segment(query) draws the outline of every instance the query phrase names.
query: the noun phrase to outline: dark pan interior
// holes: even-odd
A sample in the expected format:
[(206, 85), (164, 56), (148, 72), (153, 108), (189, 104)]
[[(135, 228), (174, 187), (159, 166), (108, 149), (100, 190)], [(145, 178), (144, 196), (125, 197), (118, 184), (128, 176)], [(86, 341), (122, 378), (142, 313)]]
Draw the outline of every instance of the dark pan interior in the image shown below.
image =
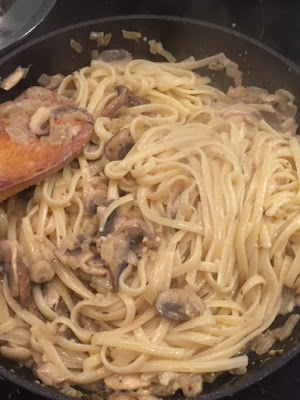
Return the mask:
[[(4, 77), (14, 70), (19, 65), (23, 66), (31, 65), (28, 77), (8, 93), (1, 92), (1, 102), (14, 98), (26, 88), (35, 84), (41, 73), (53, 74), (58, 73), (67, 74), (89, 63), (91, 50), (96, 49), (96, 42), (88, 40), (90, 31), (112, 32), (112, 38), (109, 48), (124, 48), (131, 52), (135, 58), (141, 57), (159, 61), (163, 61), (162, 57), (150, 55), (148, 43), (144, 41), (138, 42), (122, 39), (122, 29), (139, 31), (148, 39), (160, 40), (166, 49), (172, 52), (179, 61), (192, 55), (196, 58), (202, 58), (216, 53), (223, 52), (231, 59), (238, 63), (244, 74), (244, 85), (253, 85), (262, 87), (272, 91), (281, 88), (289, 89), (296, 97), (296, 104), (300, 102), (300, 69), (273, 51), (258, 43), (253, 40), (229, 30), (205, 23), (186, 19), (150, 16), (140, 16), (136, 17), (124, 17), (96, 20), (72, 26), (44, 36), (17, 49), (0, 61), (0, 75)], [(284, 349), (283, 355), (271, 357), (267, 354), (261, 357), (250, 354), (248, 373), (241, 376), (234, 376), (227, 373), (222, 375), (213, 383), (205, 386), (203, 394), (198, 397), (204, 400), (215, 400), (232, 394), (263, 378), (277, 369), (300, 352), (300, 324), (298, 324), (291, 337), (284, 342), (276, 345), (278, 349)], [(26, 369), (18, 367), (13, 363), (0, 358), (0, 375), (31, 391), (46, 397), (59, 400), (71, 399), (52, 389), (43, 387), (34, 383), (36, 378)], [(213, 84), (222, 89), (226, 89), (230, 82), (222, 73), (207, 71), (201, 72), (212, 76)], [(81, 42), (85, 50), (80, 54), (76, 53), (68, 46), (71, 38)], [(284, 323), (281, 317), (275, 321), (275, 325)]]

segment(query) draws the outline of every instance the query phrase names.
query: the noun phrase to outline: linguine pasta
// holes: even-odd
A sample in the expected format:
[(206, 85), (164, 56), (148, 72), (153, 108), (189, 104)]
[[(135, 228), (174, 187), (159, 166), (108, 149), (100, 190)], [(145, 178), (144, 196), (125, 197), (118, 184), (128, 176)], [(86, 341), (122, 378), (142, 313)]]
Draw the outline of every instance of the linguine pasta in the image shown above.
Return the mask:
[(61, 388), (77, 385), (98, 390), (103, 379), (107, 389), (156, 396), (170, 395), (181, 389), (186, 396), (194, 397), (202, 391), (202, 384), (223, 371), (245, 371), (252, 342), (269, 328), (279, 312), (286, 291), (293, 300), (300, 289), (300, 146), (296, 135), (295, 108), (292, 95), (282, 89), (271, 95), (262, 89), (238, 86), (225, 93), (210, 85), (210, 80), (193, 71), (204, 66), (223, 64), (239, 85), (240, 73), (222, 54), (199, 61), (190, 59), (180, 63), (156, 63), (140, 59), (106, 62), (100, 59), (64, 78), (56, 93), (72, 98), (78, 106), (86, 109), (94, 118), (94, 136), (78, 159), (36, 186), (32, 192), (11, 198), (0, 207), (0, 235), (10, 250), (1, 249), (2, 265), (5, 254), (9, 254), (10, 268), (22, 261), (30, 275), (30, 297), (26, 304), (20, 303), (21, 281), (18, 293), (12, 293), (10, 272), (4, 271), (0, 294), (0, 330), (1, 354), (29, 366), (43, 383)]

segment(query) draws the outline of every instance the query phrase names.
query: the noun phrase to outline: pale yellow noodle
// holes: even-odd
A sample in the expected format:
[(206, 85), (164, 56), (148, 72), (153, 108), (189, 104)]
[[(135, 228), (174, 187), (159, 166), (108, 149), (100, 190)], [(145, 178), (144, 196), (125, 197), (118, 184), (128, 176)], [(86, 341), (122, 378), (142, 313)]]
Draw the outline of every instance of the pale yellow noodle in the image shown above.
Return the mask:
[[(279, 312), (285, 285), (294, 292), (300, 292), (300, 149), (295, 122), (286, 132), (277, 131), (263, 118), (257, 116), (277, 112), (272, 103), (243, 103), (209, 84), (211, 80), (192, 71), (199, 68), (224, 69), (240, 85), (241, 75), (236, 66), (222, 53), (200, 60), (188, 59), (181, 63), (155, 63), (144, 60), (133, 60), (118, 68), (98, 60), (64, 78), (57, 93), (70, 97), (79, 106), (87, 109), (94, 117), (94, 134), (77, 161), (38, 184), (29, 202), (13, 196), (0, 209), (0, 238), (16, 242), (19, 257), (26, 266), (36, 261), (47, 260), (56, 276), (49, 282), (32, 284), (31, 299), (37, 306), (36, 315), (20, 305), (10, 292), (8, 281), (5, 276), (0, 289), (0, 334), (9, 338), (21, 322), (31, 337), (28, 344), (35, 364), (50, 363), (63, 381), (72, 384), (90, 384), (113, 375), (137, 374), (157, 385), (164, 372), (178, 377), (183, 373), (199, 374), (228, 371), (248, 366), (248, 357), (241, 354), (257, 336), (269, 328)], [(143, 241), (138, 255), (132, 254), (135, 241), (127, 243), (126, 251), (132, 256), (122, 264), (114, 288), (112, 282), (114, 273), (108, 272), (107, 261), (96, 256), (98, 249), (115, 235), (123, 246), (125, 240), (121, 221), (129, 223), (132, 215), (133, 221), (142, 220), (152, 231)], [(204, 312), (186, 321), (169, 321), (158, 313), (156, 303), (157, 295), (170, 288), (182, 288), (197, 293), (204, 303)], [(101, 116), (104, 107), (117, 96), (116, 85), (126, 85), (132, 95), (142, 97), (145, 101), (133, 107), (123, 106), (113, 118)], [(125, 129), (129, 131), (134, 145), (123, 159), (109, 161), (105, 149), (107, 143), (115, 134)], [(78, 255), (84, 249), (92, 252), (91, 259), (99, 263), (99, 274), (95, 275)], [(116, 214), (119, 225), (107, 235), (105, 230)], [(118, 247), (112, 257), (115, 262), (120, 262)], [(56, 251), (64, 249), (65, 260)], [(240, 110), (248, 109), (246, 118)], [(47, 298), (50, 292), (55, 301)], [(95, 207), (91, 212), (87, 203)]]

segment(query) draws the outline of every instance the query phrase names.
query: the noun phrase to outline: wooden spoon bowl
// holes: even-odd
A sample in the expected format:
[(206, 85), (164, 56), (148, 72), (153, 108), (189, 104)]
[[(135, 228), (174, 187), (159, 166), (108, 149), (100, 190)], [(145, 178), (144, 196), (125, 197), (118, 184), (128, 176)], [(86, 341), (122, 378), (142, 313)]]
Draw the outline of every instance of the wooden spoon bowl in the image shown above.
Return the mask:
[[(24, 143), (11, 138), (7, 131), (14, 122), (5, 123), (5, 118), (1, 120), (0, 125), (0, 202), (53, 174), (69, 163), (81, 153), (83, 147), (89, 140), (93, 132), (93, 123), (92, 118), (85, 110), (81, 110), (74, 105), (69, 99), (59, 96), (52, 92), (48, 94), (51, 96), (51, 101), (43, 99), (42, 106), (51, 107), (51, 112), (56, 125), (60, 130), (60, 132), (66, 132), (72, 128), (74, 133), (70, 135), (70, 140), (53, 143), (51, 139), (53, 127), (50, 122), (48, 137), (32, 137)], [(27, 91), (12, 103), (17, 106), (22, 110), (22, 100), (28, 99)]]

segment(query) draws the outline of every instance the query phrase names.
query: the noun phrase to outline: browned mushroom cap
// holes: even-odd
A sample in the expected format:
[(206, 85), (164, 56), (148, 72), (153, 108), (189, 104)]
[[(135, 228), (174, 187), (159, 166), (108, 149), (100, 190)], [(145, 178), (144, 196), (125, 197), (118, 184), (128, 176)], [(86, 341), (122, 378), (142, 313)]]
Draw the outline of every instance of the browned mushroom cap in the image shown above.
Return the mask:
[(0, 243), (0, 265), (4, 266), (4, 270), (8, 275), (8, 280), (10, 291), (12, 296), (20, 299), (20, 305), (24, 308), (27, 304), (29, 300), (31, 292), (31, 288), (29, 274), (27, 267), (18, 259), (17, 248), (16, 244), (12, 241), (8, 240), (2, 240)]
[(107, 143), (105, 147), (105, 153), (108, 158), (110, 161), (123, 159), (132, 147), (133, 147), (134, 143), (133, 139), (128, 129), (124, 129), (119, 132), (113, 136), (112, 137)]
[(200, 316), (205, 311), (205, 306), (203, 302), (199, 296), (190, 290), (186, 289), (172, 288), (174, 289), (168, 289), (164, 291), (159, 294), (156, 300), (156, 308), (158, 313), (164, 318), (172, 321), (179, 322), (183, 322), (196, 317)]
[(113, 63), (126, 60), (131, 61), (132, 59), (132, 55), (127, 51), (123, 49), (114, 49), (112, 50), (106, 50), (102, 51), (99, 57), (99, 60), (108, 63)]
[(122, 106), (126, 104), (129, 94), (129, 90), (127, 86), (121, 85), (117, 85), (116, 88), (118, 95), (118, 96), (109, 102), (108, 103), (103, 109), (101, 114), (103, 117), (107, 117), (112, 118), (118, 111)]

